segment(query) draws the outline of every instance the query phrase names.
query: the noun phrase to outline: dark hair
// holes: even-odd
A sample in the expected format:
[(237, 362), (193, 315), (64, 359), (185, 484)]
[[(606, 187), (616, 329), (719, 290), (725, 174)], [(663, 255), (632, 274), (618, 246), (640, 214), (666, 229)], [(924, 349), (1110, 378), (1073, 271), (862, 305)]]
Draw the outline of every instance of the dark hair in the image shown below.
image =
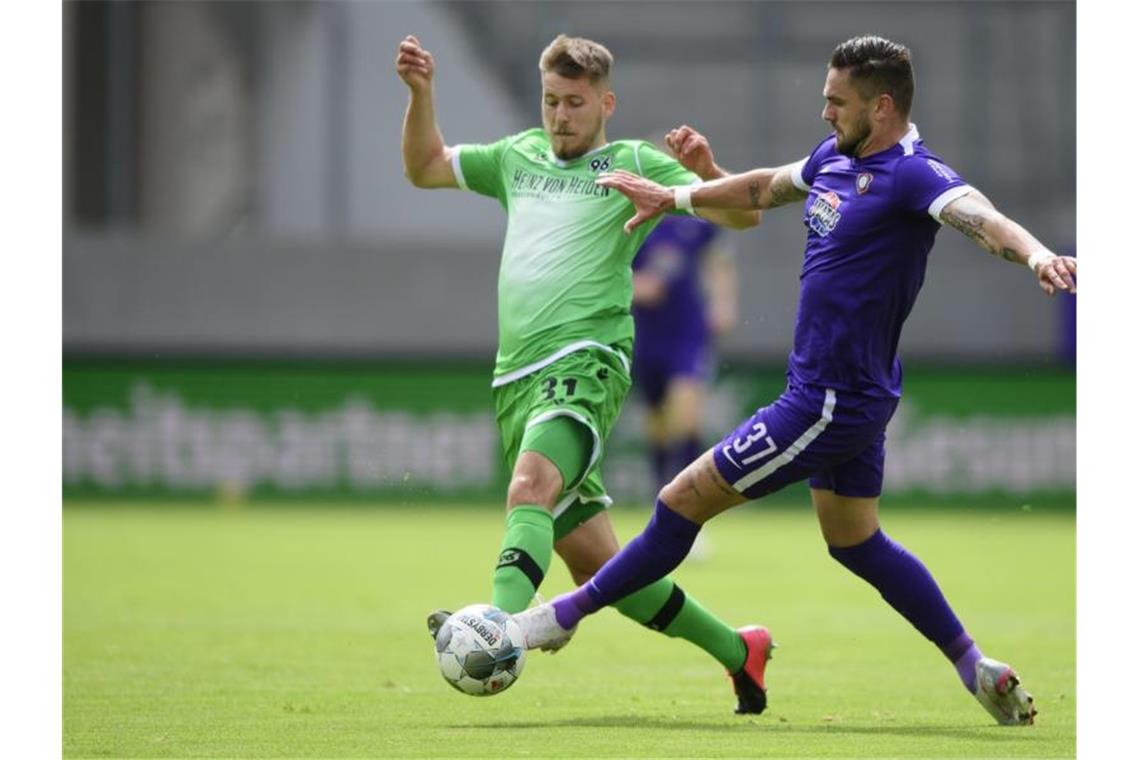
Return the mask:
[(891, 96), (898, 111), (904, 117), (909, 115), (914, 93), (914, 77), (909, 48), (876, 35), (864, 35), (844, 41), (834, 49), (829, 62), (830, 67), (838, 69), (848, 69), (852, 82), (865, 99), (884, 93)]
[(549, 44), (540, 57), (540, 71), (545, 72), (552, 72), (569, 79), (577, 79), (585, 75), (593, 85), (601, 81), (608, 81), (613, 63), (612, 54), (602, 45), (589, 39), (569, 37), (561, 33)]

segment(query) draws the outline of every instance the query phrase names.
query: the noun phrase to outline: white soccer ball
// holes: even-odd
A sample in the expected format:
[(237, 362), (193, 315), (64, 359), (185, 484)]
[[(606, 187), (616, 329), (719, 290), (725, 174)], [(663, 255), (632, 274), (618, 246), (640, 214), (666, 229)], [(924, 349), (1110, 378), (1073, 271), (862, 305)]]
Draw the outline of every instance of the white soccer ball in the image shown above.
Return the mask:
[(441, 627), (436, 637), (436, 653), (441, 674), (448, 683), (461, 692), (475, 696), (485, 696), (497, 694), (509, 688), (521, 674), (526, 658), (523, 635), (516, 622), (506, 612), (487, 604), (478, 604), (465, 607), (453, 613)]

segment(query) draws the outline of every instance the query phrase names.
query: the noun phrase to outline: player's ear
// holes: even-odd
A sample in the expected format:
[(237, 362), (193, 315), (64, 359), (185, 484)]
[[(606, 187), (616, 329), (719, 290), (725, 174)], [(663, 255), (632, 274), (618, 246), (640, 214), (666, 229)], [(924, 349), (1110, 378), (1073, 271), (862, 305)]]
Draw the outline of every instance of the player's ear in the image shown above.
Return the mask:
[(607, 90), (603, 95), (602, 99), (604, 116), (608, 119), (612, 116), (616, 107), (616, 94), (611, 90)]
[(873, 111), (876, 116), (883, 119), (887, 119), (891, 117), (895, 114), (894, 102), (892, 96), (886, 93), (880, 93), (875, 99)]

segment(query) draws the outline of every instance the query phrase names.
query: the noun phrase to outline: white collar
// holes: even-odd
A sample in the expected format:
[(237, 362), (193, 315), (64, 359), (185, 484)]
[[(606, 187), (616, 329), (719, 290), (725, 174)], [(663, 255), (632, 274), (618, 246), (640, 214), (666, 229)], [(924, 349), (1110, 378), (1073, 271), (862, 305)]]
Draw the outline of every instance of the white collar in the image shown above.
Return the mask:
[(900, 140), (898, 144), (902, 146), (904, 151), (904, 155), (913, 155), (914, 151), (914, 145), (920, 138), (917, 126), (913, 123), (909, 123), (909, 127), (907, 132)]

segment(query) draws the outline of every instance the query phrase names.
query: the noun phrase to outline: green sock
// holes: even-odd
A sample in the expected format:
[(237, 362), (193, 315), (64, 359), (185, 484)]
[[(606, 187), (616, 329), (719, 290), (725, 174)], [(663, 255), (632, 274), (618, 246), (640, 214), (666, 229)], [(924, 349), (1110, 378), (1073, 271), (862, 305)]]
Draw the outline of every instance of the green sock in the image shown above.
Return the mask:
[(525, 610), (529, 604), (549, 567), (553, 549), (553, 517), (543, 507), (532, 505), (520, 505), (511, 510), (507, 516), (505, 533), (493, 579), (491, 604), (511, 614)]
[(622, 614), (646, 626), (672, 637), (682, 638), (700, 647), (716, 659), (732, 674), (743, 668), (747, 653), (745, 643), (737, 631), (705, 609), (697, 600), (686, 595), (682, 589), (669, 578), (663, 578), (614, 604)]

